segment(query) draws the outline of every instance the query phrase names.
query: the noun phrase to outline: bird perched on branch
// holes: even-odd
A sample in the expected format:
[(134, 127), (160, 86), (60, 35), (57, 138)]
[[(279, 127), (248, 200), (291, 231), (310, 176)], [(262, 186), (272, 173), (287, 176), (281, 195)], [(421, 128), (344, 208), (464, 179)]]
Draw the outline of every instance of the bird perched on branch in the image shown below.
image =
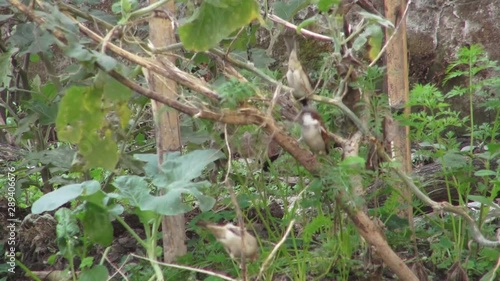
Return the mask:
[[(241, 228), (230, 223), (223, 225), (218, 225), (203, 221), (199, 221), (195, 224), (208, 230), (215, 236), (216, 240), (222, 244), (227, 252), (233, 260), (239, 261), (241, 258), (242, 252), (245, 256), (245, 258), (251, 261), (255, 261), (258, 256), (258, 244), (256, 238), (252, 235), (246, 230), (242, 233)], [(242, 237), (244, 237), (244, 248), (243, 245), (243, 241)]]
[(296, 41), (292, 38), (285, 38), (285, 42), (289, 53), (288, 70), (286, 75), (289, 86), (293, 89), (292, 94), (296, 100), (300, 101), (303, 105), (307, 105), (307, 100), (308, 96), (312, 94), (313, 90), (310, 83), (308, 75), (305, 72), (298, 58), (297, 53), (297, 47)]
[(302, 129), (302, 135), (301, 139), (303, 139), (310, 149), (314, 154), (325, 155), (329, 153), (329, 139), (328, 134), (321, 117), (315, 109), (309, 106), (305, 106), (302, 110), (299, 116)]

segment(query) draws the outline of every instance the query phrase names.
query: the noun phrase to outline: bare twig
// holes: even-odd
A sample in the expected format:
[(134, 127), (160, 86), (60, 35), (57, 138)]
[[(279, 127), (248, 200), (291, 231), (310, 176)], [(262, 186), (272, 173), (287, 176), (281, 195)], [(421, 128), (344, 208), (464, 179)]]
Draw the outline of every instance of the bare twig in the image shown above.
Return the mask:
[[(301, 29), (300, 30), (301, 34), (310, 37), (314, 38), (318, 40), (331, 42), (332, 41), (331, 37), (330, 37), (313, 32), (303, 28)], [(297, 26), (275, 15), (270, 14), (268, 18), (273, 21), (277, 23), (281, 24), (290, 29), (292, 29), (297, 30)]]

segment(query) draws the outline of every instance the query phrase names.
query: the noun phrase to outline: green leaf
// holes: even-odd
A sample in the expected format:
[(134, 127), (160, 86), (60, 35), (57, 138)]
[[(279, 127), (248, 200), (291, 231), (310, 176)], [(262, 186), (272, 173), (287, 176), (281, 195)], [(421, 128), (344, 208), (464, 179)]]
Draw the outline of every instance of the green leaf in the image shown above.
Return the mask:
[(140, 208), (136, 208), (135, 207), (134, 212), (139, 218), (140, 222), (144, 225), (150, 225), (157, 219), (158, 215), (156, 212), (150, 211), (145, 211), (138, 209)]
[(27, 115), (27, 116), (20, 120), (20, 121), (14, 135), (18, 138), (22, 138), (26, 139), (30, 138), (30, 134), (32, 137), (33, 127), (34, 125), (38, 119), (39, 115), (35, 113), (33, 114)]
[(33, 39), (33, 34), (35, 34), (35, 27), (34, 23), (29, 22), (31, 23), (25, 23), (17, 24), (16, 27), (15, 31), (11, 37), (9, 38), (8, 42), (14, 46), (18, 47), (21, 51), (18, 55), (23, 55), (27, 52), (29, 45), (33, 42), (34, 38)]
[(52, 125), (55, 121), (57, 117), (58, 107), (57, 103), (52, 102), (57, 94), (57, 90), (53, 84), (50, 83), (38, 89), (40, 92), (32, 95), (32, 98), (29, 102), (29, 109), (30, 109), (39, 115), (39, 121), (41, 125)]
[(132, 7), (131, 3), (129, 2), (131, 1), (125, 0), (121, 0), (121, 5), (122, 13), (125, 14), (129, 13), (131, 11)]
[(478, 202), (486, 206), (495, 207), (494, 203), (493, 205), (493, 200), (483, 196), (477, 195), (470, 195), (469, 194), (468, 199), (473, 201)]
[(146, 197), (141, 206), (141, 210), (150, 210), (163, 215), (175, 215), (185, 213), (192, 209), (191, 205), (186, 205), (182, 199), (182, 194), (191, 194), (198, 200), (200, 209), (204, 212), (209, 210), (215, 205), (215, 199), (211, 197), (203, 195), (198, 189), (204, 187), (211, 185), (206, 181), (203, 182), (190, 183), (188, 182), (176, 182), (168, 186), (164, 195), (158, 196), (154, 196), (150, 195)]
[(46, 194), (32, 204), (32, 214), (38, 214), (47, 211), (51, 211), (76, 198), (82, 195), (89, 195), (94, 193), (100, 190), (100, 186), (99, 182), (95, 181), (88, 181), (78, 184), (72, 184), (61, 187), (51, 192)]
[(438, 163), (439, 161), (444, 167), (453, 168), (460, 168), (466, 166), (468, 163), (467, 158), (460, 154), (454, 151), (448, 150), (443, 157), (438, 159)]
[(134, 155), (135, 158), (146, 162), (144, 169), (148, 177), (152, 179), (152, 183), (163, 190), (164, 194), (160, 196), (154, 196), (150, 194), (147, 187), (147, 183), (143, 178), (136, 176), (122, 176), (117, 179), (114, 184), (121, 192), (121, 194), (132, 201), (132, 205), (139, 207), (143, 211), (153, 211), (158, 214), (167, 215), (174, 215), (184, 213), (191, 210), (191, 206), (184, 203), (182, 195), (188, 194), (194, 197), (198, 200), (200, 209), (206, 211), (212, 208), (215, 203), (215, 199), (204, 195), (199, 189), (210, 185), (207, 181), (197, 182), (192, 182), (192, 180), (200, 176), (208, 164), (224, 156), (219, 150), (210, 149), (208, 150), (198, 150), (182, 155), (178, 152), (172, 152), (165, 155), (164, 162), (158, 170), (158, 157), (152, 154)]
[(114, 140), (112, 136), (112, 130), (106, 130), (103, 136), (99, 136), (94, 133), (89, 133), (86, 138), (79, 142), (79, 148), (82, 155), (86, 159), (86, 168), (93, 168), (102, 167), (109, 170), (114, 170), (119, 158), (118, 150), (118, 146)]
[(353, 50), (359, 50), (366, 44), (367, 40), (368, 40), (366, 36), (362, 33), (355, 39), (352, 46)]
[(151, 178), (158, 174), (158, 158), (156, 154), (136, 154), (135, 153), (134, 158), (147, 163), (144, 166), (144, 170), (147, 176)]
[(37, 54), (30, 54), (29, 58), (30, 60), (30, 62), (37, 63), (40, 61), (40, 56)]
[(61, 101), (59, 111), (56, 120), (56, 128), (58, 132), (58, 136), (60, 140), (67, 141), (78, 145), (80, 153), (86, 159), (86, 168), (101, 167), (110, 170), (114, 169), (118, 160), (118, 148), (111, 129), (103, 129), (109, 127), (108, 122), (105, 118), (105, 114), (109, 109), (102, 108), (106, 105), (107, 101), (103, 96), (103, 87), (77, 87), (75, 86), (68, 89)]
[(35, 40), (30, 46), (28, 50), (29, 53), (46, 53), (50, 51), (51, 51), (51, 46), (53, 46), (56, 42), (55, 38), (50, 32), (46, 31), (41, 31), (37, 29), (38, 30), (38, 34), (36, 34)]
[(26, 160), (31, 161), (39, 162), (43, 164), (57, 167), (65, 169), (70, 169), (73, 158), (74, 160), (75, 151), (70, 148), (66, 146), (60, 146), (56, 148), (51, 150), (46, 150), (38, 152), (33, 152), (26, 155)]
[(283, 19), (288, 20), (292, 19), (292, 17), (296, 15), (296, 13), (310, 4), (310, 0), (292, 0), (287, 3), (285, 2), (274, 2), (273, 7), (274, 11), (277, 16)]
[(302, 235), (305, 243), (309, 244), (312, 240), (313, 235), (326, 226), (330, 225), (332, 222), (330, 221), (332, 220), (327, 217), (323, 215), (318, 215), (309, 223), (306, 225), (304, 229)]
[(105, 71), (110, 71), (114, 69), (118, 64), (118, 62), (113, 58), (105, 54), (99, 52), (93, 51), (92, 54), (93, 54), (96, 61), (99, 65), (103, 67)]
[(252, 53), (252, 60), (256, 68), (266, 68), (268, 67), (276, 61), (271, 57), (267, 56), (266, 50), (258, 48), (253, 48), (249, 51)]
[(127, 87), (102, 71), (99, 72), (99, 77), (104, 77), (103, 90), (103, 95), (106, 108), (110, 107), (109, 108), (114, 111), (116, 115), (120, 118), (120, 122), (121, 128), (125, 128), (129, 123), (132, 112), (128, 106), (129, 100), (132, 96), (132, 91)]
[(12, 49), (9, 49), (7, 52), (0, 54), (0, 89), (3, 88), (8, 88), (10, 87), (10, 83), (12, 76), (12, 69), (11, 58), (12, 54), (18, 51), (17, 47)]
[(68, 56), (72, 58), (76, 59), (81, 62), (85, 62), (90, 61), (92, 60), (93, 56), (92, 52), (82, 45), (77, 42), (71, 42), (70, 40), (70, 44), (66, 45), (68, 46), (64, 48), (64, 53)]
[(70, 210), (66, 208), (62, 208), (57, 210), (55, 214), (55, 218), (57, 219), (58, 223), (56, 227), (56, 241), (59, 249), (62, 255), (69, 259), (73, 257), (73, 250), (78, 242), (78, 237), (80, 233), (76, 219)]
[(313, 16), (313, 17), (306, 19), (299, 24), (296, 29), (297, 33), (301, 33), (301, 29), (306, 27), (308, 26), (316, 23), (318, 18), (317, 16)]
[(369, 51), (369, 56), (370, 60), (374, 60), (381, 50), (384, 37), (384, 34), (381, 27), (379, 26), (373, 26), (372, 29), (373, 29), (368, 40), (369, 46), (370, 46)]
[(113, 239), (113, 228), (111, 224), (107, 210), (100, 207), (99, 206), (89, 202), (85, 203), (85, 209), (82, 220), (85, 233), (90, 239), (91, 242), (98, 243), (105, 247), (109, 246)]
[(100, 129), (104, 118), (104, 114), (100, 108), (101, 100), (101, 94), (92, 87), (85, 87), (73, 86), (67, 90), (60, 103), (59, 110), (56, 121), (56, 128), (59, 140), (74, 143), (78, 143), (82, 137), (90, 132), (95, 132)]
[(492, 176), (496, 176), (497, 174), (497, 172), (491, 170), (487, 170), (483, 169), (484, 170), (479, 170), (474, 173), (475, 176), (481, 177)]
[(81, 269), (89, 268), (93, 265), (94, 261), (94, 257), (87, 257), (83, 258), (79, 267)]
[(140, 207), (142, 202), (149, 194), (149, 189), (148, 184), (143, 177), (132, 175), (127, 175), (125, 176), (121, 176), (117, 177), (113, 183), (114, 186), (120, 191), (119, 195), (123, 198), (129, 199), (129, 204), (136, 207)]
[[(179, 152), (168, 153), (164, 162), (161, 167), (164, 172), (170, 172), (173, 176), (172, 180), (176, 181), (181, 180), (189, 181), (197, 177), (199, 177), (208, 164), (213, 162), (218, 159), (224, 158), (225, 156), (220, 150), (212, 149), (208, 149), (204, 150), (197, 150), (193, 151), (181, 156)], [(172, 171), (169, 167), (173, 167)]]
[(121, 83), (106, 73), (100, 70), (98, 78), (100, 80), (96, 82), (96, 85), (103, 87), (103, 96), (107, 101), (115, 103), (120, 102), (128, 102), (132, 95), (132, 91)]
[(342, 166), (362, 165), (366, 164), (365, 163), (365, 159), (361, 157), (358, 157), (352, 156), (344, 159), (340, 164)]
[(186, 23), (179, 27), (179, 36), (186, 49), (197, 51), (205, 51), (217, 45), (223, 39), (227, 37), (233, 32), (242, 27), (248, 24), (255, 19), (260, 18), (259, 12), (259, 7), (257, 2), (253, 0), (219, 0), (217, 1), (203, 1), (201, 5)]
[(96, 265), (91, 269), (82, 271), (79, 277), (78, 281), (103, 281), (108, 280), (108, 275), (109, 275), (108, 271), (106, 267), (102, 265)]
[(3, 15), (4, 14), (0, 15), (0, 22), (5, 21), (14, 16), (13, 14)]
[(340, 0), (319, 0), (318, 5), (318, 9), (322, 12), (327, 12), (330, 8), (330, 7), (334, 5), (338, 5), (340, 2)]
[(388, 20), (378, 15), (363, 11), (360, 11), (357, 13), (367, 20), (375, 22), (387, 28), (394, 28), (394, 26), (391, 21)]

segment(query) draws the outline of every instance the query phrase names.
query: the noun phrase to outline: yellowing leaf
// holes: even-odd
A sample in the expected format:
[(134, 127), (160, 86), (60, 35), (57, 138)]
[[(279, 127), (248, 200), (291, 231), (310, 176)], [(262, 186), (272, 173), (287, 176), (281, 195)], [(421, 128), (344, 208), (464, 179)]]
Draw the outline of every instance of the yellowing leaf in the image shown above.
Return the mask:
[(111, 130), (107, 130), (102, 137), (94, 133), (89, 133), (86, 138), (81, 141), (79, 145), (79, 149), (81, 153), (84, 157), (87, 162), (87, 168), (102, 167), (109, 170), (114, 170), (119, 158), (118, 151), (118, 147), (112, 136)]
[(75, 86), (68, 89), (61, 101), (56, 121), (56, 129), (58, 133), (58, 138), (63, 141), (67, 141), (75, 144), (80, 141), (84, 134), (97, 130), (101, 127), (104, 117), (100, 104), (100, 94), (96, 92), (93, 87), (79, 87)]

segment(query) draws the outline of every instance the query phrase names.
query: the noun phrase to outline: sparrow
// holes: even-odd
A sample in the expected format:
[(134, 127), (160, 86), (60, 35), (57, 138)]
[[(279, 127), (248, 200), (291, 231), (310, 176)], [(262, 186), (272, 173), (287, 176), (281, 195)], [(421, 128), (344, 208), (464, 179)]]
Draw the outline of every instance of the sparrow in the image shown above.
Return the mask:
[(313, 90), (310, 83), (308, 75), (305, 73), (299, 60), (297, 54), (296, 42), (289, 38), (286, 38), (285, 41), (287, 48), (290, 52), (288, 64), (288, 70), (286, 75), (289, 86), (293, 89), (292, 94), (296, 100), (300, 101), (303, 105), (307, 105), (307, 97), (312, 94)]
[[(243, 251), (245, 258), (251, 261), (255, 261), (257, 259), (259, 250), (258, 245), (256, 238), (252, 235), (246, 230), (245, 230), (242, 235), (241, 228), (230, 223), (223, 225), (218, 225), (203, 221), (199, 221), (195, 224), (208, 230), (215, 236), (216, 240), (222, 244), (227, 252), (233, 260), (239, 261)], [(244, 235), (244, 240), (245, 246), (243, 250), (242, 237)]]
[(315, 109), (306, 105), (302, 110), (299, 116), (300, 118), (300, 123), (302, 127), (302, 135), (301, 139), (303, 139), (313, 153), (319, 155), (325, 155), (329, 153), (329, 149), (328, 145), (329, 137), (321, 117)]

